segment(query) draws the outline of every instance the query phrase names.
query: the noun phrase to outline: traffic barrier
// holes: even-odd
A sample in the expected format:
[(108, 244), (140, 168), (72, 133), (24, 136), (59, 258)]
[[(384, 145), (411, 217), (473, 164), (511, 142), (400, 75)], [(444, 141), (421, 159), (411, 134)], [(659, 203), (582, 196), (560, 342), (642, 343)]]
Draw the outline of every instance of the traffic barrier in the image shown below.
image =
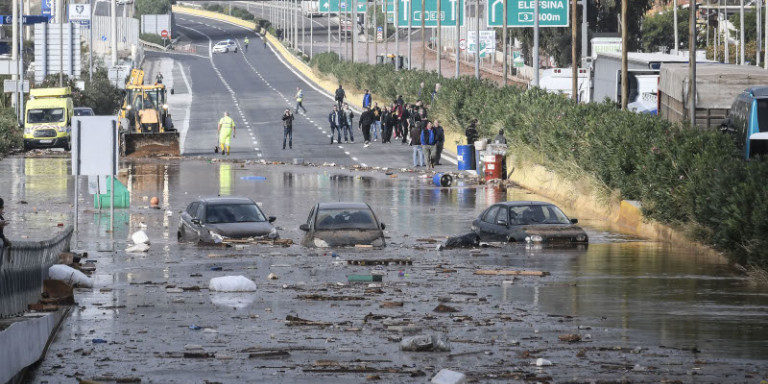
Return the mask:
[(48, 276), (48, 269), (58, 262), (60, 253), (69, 249), (70, 241), (73, 230), (73, 226), (68, 226), (52, 239), (40, 241), (14, 241), (12, 247), (0, 247), (0, 318), (12, 316), (27, 310), (28, 305), (39, 301), (41, 297), (43, 282)]

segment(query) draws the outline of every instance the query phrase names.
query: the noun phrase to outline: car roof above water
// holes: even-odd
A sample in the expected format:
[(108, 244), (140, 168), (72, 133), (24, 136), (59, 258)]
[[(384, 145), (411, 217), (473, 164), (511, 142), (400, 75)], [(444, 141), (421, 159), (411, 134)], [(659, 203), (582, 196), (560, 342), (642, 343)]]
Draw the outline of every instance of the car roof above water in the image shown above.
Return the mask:
[(504, 202), (501, 202), (497, 204), (499, 205), (512, 206), (546, 206), (555, 205), (550, 203), (538, 201), (508, 201)]
[(211, 205), (216, 204), (254, 204), (253, 200), (249, 198), (245, 197), (208, 197), (199, 199), (200, 202)]
[(365, 203), (355, 202), (337, 202), (333, 203), (318, 203), (319, 209), (363, 209), (368, 210), (369, 206)]

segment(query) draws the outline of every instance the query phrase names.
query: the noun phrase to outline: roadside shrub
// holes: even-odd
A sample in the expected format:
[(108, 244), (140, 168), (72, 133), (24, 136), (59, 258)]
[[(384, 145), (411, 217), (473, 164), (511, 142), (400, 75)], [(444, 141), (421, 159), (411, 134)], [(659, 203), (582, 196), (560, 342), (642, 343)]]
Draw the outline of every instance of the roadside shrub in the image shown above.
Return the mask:
[(22, 136), (21, 131), (18, 127), (17, 120), (12, 108), (0, 106), (0, 158), (14, 149), (21, 148), (22, 144)]
[[(446, 122), (446, 129), (461, 130), (474, 118), (479, 119), (481, 135), (490, 136), (502, 127), (511, 142), (531, 149), (540, 154), (545, 166), (567, 172), (575, 167), (594, 176), (609, 188), (620, 192), (622, 198), (642, 201), (644, 214), (660, 222), (678, 227), (695, 228), (694, 238), (723, 251), (738, 263), (768, 267), (768, 183), (768, 161), (757, 160), (744, 162), (731, 137), (714, 131), (703, 131), (668, 122), (655, 116), (636, 114), (618, 109), (612, 104), (601, 103), (577, 104), (563, 96), (536, 89), (527, 90), (516, 87), (499, 87), (488, 81), (465, 77), (458, 79), (442, 78), (435, 73), (414, 70), (394, 71), (392, 66), (341, 62), (335, 53), (314, 55), (310, 64), (322, 73), (332, 74), (346, 86), (370, 90), (381, 97), (394, 99), (398, 94), (411, 101), (419, 99), (432, 106), (431, 116)], [(438, 82), (442, 88), (434, 101), (430, 96)]]
[(141, 16), (145, 14), (167, 14), (171, 12), (171, 0), (135, 0), (135, 18), (141, 19)]
[(163, 46), (168, 43), (167, 39), (164, 40), (161, 36), (156, 34), (143, 33), (140, 35), (140, 39), (147, 42), (157, 44)]

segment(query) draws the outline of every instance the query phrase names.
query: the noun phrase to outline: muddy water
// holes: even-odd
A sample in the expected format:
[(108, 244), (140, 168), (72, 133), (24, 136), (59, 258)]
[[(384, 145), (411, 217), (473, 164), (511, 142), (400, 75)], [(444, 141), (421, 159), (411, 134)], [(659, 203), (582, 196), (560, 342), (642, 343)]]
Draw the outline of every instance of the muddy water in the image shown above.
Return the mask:
[[(592, 239), (588, 249), (556, 250), (511, 245), (470, 256), (465, 250), (440, 253), (431, 250), (435, 245), (420, 242), (419, 238), (444, 236), (466, 232), (471, 220), (488, 205), (505, 200), (547, 200), (523, 190), (459, 185), (449, 188), (437, 188), (419, 174), (401, 173), (391, 177), (379, 172), (354, 172), (333, 168), (228, 164), (194, 160), (169, 162), (149, 161), (124, 164), (120, 178), (132, 193), (132, 209), (117, 210), (114, 238), (122, 242), (143, 222), (150, 224), (152, 242), (164, 264), (154, 268), (142, 268), (159, 261), (141, 255), (127, 259), (143, 262), (120, 273), (108, 273), (112, 260), (101, 260), (96, 286), (178, 279), (169, 265), (185, 265), (200, 257), (212, 258), (210, 252), (174, 242), (178, 212), (198, 196), (245, 195), (260, 203), (267, 214), (277, 216), (282, 237), (300, 241), (299, 228), (316, 202), (339, 201), (366, 201), (387, 225), (388, 253), (417, 258), (445, 259), (445, 265), (467, 263), (480, 266), (528, 268), (551, 272), (551, 277), (504, 286), (493, 280), (482, 292), (493, 303), (518, 305), (545, 313), (553, 319), (570, 315), (597, 334), (602, 328), (615, 337), (615, 344), (647, 345), (686, 349), (697, 348), (705, 356), (727, 359), (766, 360), (768, 353), (768, 293), (752, 288), (723, 264), (685, 249), (634, 239), (606, 231), (607, 224), (591, 218), (579, 218)], [(0, 181), (10, 187), (2, 191), (7, 214), (13, 223), (8, 232), (15, 236), (42, 236), (70, 217), (74, 182), (68, 175), (67, 159), (33, 159), (11, 158), (0, 163)], [(91, 198), (83, 192), (81, 199), (79, 248), (94, 251), (109, 245), (108, 215), (93, 208)], [(213, 295), (212, 304), (264, 310), (281, 306), (279, 302)], [(114, 314), (86, 305), (72, 317), (72, 321), (110, 319)], [(293, 270), (292, 281), (306, 281), (317, 277), (315, 269)], [(115, 303), (139, 305), (151, 299), (133, 294), (119, 298)], [(163, 211), (147, 210), (145, 197), (159, 196)], [(345, 279), (342, 270), (326, 270), (332, 281)], [(483, 280), (467, 274), (468, 284), (482, 287)], [(295, 246), (288, 249), (288, 256), (306, 251)], [(267, 180), (253, 180), (250, 176), (264, 176)], [(81, 190), (87, 189), (83, 180)]]

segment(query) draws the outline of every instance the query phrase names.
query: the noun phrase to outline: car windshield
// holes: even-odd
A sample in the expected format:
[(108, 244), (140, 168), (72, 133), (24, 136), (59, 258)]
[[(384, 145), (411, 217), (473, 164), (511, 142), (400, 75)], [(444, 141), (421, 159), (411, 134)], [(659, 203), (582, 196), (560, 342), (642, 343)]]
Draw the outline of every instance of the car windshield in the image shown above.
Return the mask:
[(64, 121), (64, 108), (49, 108), (47, 109), (29, 109), (27, 116), (27, 123), (33, 124), (46, 123), (55, 123)]
[(532, 205), (528, 206), (514, 206), (510, 207), (510, 216), (509, 221), (511, 225), (552, 224), (570, 224), (570, 222), (563, 212), (555, 206), (551, 205)]
[(322, 230), (343, 229), (378, 229), (371, 211), (366, 209), (348, 208), (350, 209), (319, 209), (316, 224), (316, 229)]
[(206, 206), (206, 223), (216, 224), (219, 223), (233, 223), (256, 222), (262, 222), (267, 220), (256, 204), (215, 204)]

